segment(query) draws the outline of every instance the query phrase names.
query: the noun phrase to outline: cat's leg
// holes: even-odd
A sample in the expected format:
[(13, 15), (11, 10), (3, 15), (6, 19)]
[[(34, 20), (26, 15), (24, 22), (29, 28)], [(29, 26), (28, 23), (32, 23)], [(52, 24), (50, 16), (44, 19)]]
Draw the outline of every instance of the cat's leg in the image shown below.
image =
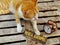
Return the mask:
[(17, 25), (17, 32), (21, 32), (22, 30), (22, 28), (19, 15), (18, 15), (16, 11), (15, 16), (15, 17)]
[(38, 35), (40, 35), (40, 33), (37, 27), (37, 20), (36, 19), (32, 19), (31, 21), (33, 26), (34, 32)]

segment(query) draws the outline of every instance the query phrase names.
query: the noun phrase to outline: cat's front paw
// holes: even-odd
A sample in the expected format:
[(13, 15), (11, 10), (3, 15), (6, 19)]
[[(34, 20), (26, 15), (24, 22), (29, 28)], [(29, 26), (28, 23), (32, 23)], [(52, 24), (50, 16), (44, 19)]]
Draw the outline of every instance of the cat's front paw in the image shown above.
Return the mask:
[(17, 24), (17, 32), (22, 32), (22, 28), (20, 24)]
[(35, 34), (38, 35), (40, 35), (40, 32), (37, 30), (35, 30)]

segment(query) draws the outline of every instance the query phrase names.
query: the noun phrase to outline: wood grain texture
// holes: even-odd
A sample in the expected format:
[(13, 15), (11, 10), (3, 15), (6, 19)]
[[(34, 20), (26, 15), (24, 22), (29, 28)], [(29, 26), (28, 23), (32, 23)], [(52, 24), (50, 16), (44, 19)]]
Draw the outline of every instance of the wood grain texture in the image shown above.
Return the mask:
[(39, 12), (39, 17), (42, 16), (40, 17), (45, 16), (52, 16), (59, 15), (58, 12), (59, 11), (50, 11), (43, 13), (44, 12)]
[(55, 2), (43, 3), (38, 3), (39, 10), (49, 10), (54, 9), (52, 10), (57, 9), (59, 10), (60, 6), (59, 3), (60, 5), (60, 1), (53, 1)]
[(12, 34), (17, 33), (18, 33), (16, 28), (10, 28), (8, 29), (0, 29), (0, 35)]
[(0, 28), (3, 27), (7, 27), (16, 26), (16, 22), (14, 21), (10, 21), (6, 22), (0, 22)]
[(59, 44), (60, 43), (58, 39), (59, 38), (51, 38), (53, 39), (48, 39), (45, 45), (47, 45), (50, 44), (48, 45)]
[(14, 19), (15, 18), (14, 15), (1, 15), (0, 18), (0, 20), (5, 20)]
[(15, 36), (10, 36), (0, 37), (0, 43), (11, 42), (15, 41), (26, 40), (26, 38), (22, 35), (13, 35)]
[(51, 0), (38, 0), (38, 2), (49, 1), (53, 1)]
[(23, 42), (22, 43), (18, 43), (8, 44), (4, 44), (7, 45), (27, 45), (27, 42)]
[(45, 23), (49, 20), (58, 21), (60, 21), (60, 16), (56, 17), (54, 17), (42, 18), (38, 19), (38, 23)]

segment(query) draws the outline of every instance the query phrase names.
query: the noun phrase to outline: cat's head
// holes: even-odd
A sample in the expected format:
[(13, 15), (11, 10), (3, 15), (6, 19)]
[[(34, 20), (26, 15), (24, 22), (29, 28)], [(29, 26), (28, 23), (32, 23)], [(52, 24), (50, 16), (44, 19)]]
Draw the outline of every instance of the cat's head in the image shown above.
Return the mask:
[(26, 3), (26, 7), (25, 5), (24, 9), (25, 7), (24, 12), (25, 15), (23, 15), (27, 18), (32, 18), (36, 16), (37, 10), (37, 5), (36, 7), (37, 0), (32, 0), (28, 1), (26, 0), (27, 2)]

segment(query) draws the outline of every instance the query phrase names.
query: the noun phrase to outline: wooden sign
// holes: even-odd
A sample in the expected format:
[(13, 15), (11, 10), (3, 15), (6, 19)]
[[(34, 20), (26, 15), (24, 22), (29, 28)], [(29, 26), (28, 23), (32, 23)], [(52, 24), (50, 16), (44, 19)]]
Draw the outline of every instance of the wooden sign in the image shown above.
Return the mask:
[(26, 30), (24, 33), (24, 35), (28, 38), (32, 38), (30, 39), (34, 40), (44, 43), (47, 41), (47, 37), (45, 37), (42, 35), (37, 35), (33, 32), (29, 31)]

